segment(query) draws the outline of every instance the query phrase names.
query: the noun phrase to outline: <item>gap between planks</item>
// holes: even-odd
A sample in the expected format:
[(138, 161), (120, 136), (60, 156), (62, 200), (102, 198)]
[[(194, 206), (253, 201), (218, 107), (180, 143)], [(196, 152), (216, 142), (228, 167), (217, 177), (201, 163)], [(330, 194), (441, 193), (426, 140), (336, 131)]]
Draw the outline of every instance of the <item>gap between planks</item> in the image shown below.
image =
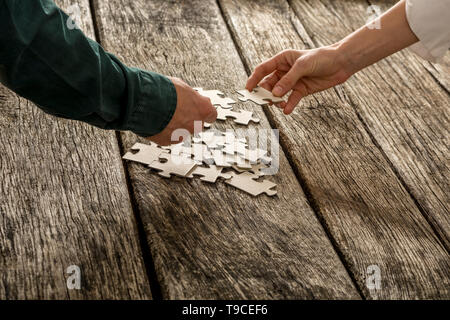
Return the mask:
[[(427, 215), (424, 208), (420, 204), (417, 199), (413, 194), (410, 188), (405, 181), (401, 176), (397, 168), (389, 158), (383, 149), (370, 130), (366, 122), (363, 118), (358, 109), (355, 105), (353, 101), (352, 102), (349, 95), (348, 97), (348, 101), (351, 105), (359, 121), (361, 122), (362, 126), (374, 144), (388, 164), (391, 169), (395, 175), (412, 199), (414, 203), (440, 242), (447, 252), (450, 252), (447, 242), (443, 239), (441, 235), (437, 230), (433, 223), (431, 223), (429, 215)], [(315, 48), (320, 46), (315, 39), (311, 36), (312, 32), (306, 26), (302, 24), (302, 26), (313, 44)], [(290, 10), (295, 14), (298, 19), (300, 18), (295, 8), (292, 4), (292, 0), (286, 0)], [(434, 78), (437, 84), (444, 89), (444, 91), (448, 92), (448, 90), (429, 70), (425, 68), (428, 73)], [(294, 27), (295, 31), (301, 39), (301, 34), (299, 34), (298, 29)], [(366, 0), (366, 2), (369, 6), (374, 4), (369, 1), (371, 0)], [(334, 86), (333, 89), (339, 97), (339, 92), (338, 92)]]
[[(115, 131), (115, 136), (120, 152), (120, 157), (122, 160), (122, 167), (126, 182), (130, 201), (137, 229), (138, 233), (138, 239), (142, 257), (146, 271), (149, 285), (153, 300), (158, 301), (162, 300), (162, 293), (159, 281), (158, 282), (153, 259), (150, 248), (148, 244), (145, 229), (139, 211), (133, 187), (131, 181), (128, 166), (122, 158), (124, 151), (123, 142), (119, 131)], [(94, 2), (95, 0), (89, 0), (89, 8), (91, 13), (93, 29), (94, 29), (95, 40), (101, 45), (101, 41), (97, 16), (96, 7)]]
[[(224, 9), (222, 9), (222, 12), (225, 12), (225, 17), (229, 18), (228, 19), (227, 22), (228, 30), (232, 29), (232, 33), (234, 33), (235, 27), (236, 29), (235, 21), (233, 16), (229, 17), (232, 13), (227, 14), (229, 4), (232, 8), (234, 4), (229, 3), (226, 1), (221, 1), (221, 3), (224, 7)], [(294, 26), (293, 30), (295, 30), (296, 35), (301, 37), (299, 38), (301, 39), (306, 38), (310, 38), (309, 34), (308, 33), (303, 26), (303, 25), (298, 26), (295, 24), (293, 24)], [(412, 207), (410, 208), (416, 208), (416, 210), (420, 212), (420, 210), (417, 205), (414, 198), (410, 196), (408, 190), (404, 189), (406, 194), (410, 200)], [(445, 250), (443, 246), (442, 245), (442, 241), (439, 241), (439, 238), (436, 237), (436, 232), (431, 227), (430, 229), (430, 234), (432, 234), (436, 240), (436, 244), (439, 244), (441, 248)], [(241, 40), (238, 33), (233, 39), (238, 39), (236, 44), (236, 40), (235, 41), (235, 46), (239, 47), (242, 45)], [(293, 23), (292, 19), (296, 20), (297, 16), (292, 14), (292, 10), (291, 6), (288, 5), (289, 12), (289, 16), (292, 17), (291, 22), (292, 23)], [(358, 126), (361, 128), (361, 132), (367, 133), (367, 138), (371, 140), (371, 135), (368, 134), (367, 130), (368, 129), (363, 126)], [(396, 180), (398, 184), (402, 187), (401, 180), (398, 179), (395, 174), (393, 174), (392, 177), (392, 181)], [(355, 123), (361, 123), (361, 121), (358, 116), (359, 115), (355, 114)], [(248, 57), (250, 62), (252, 57), (252, 56), (250, 53), (250, 56), (245, 55), (244, 59), (246, 62)], [(291, 154), (292, 153), (287, 152), (289, 156), (288, 159), (292, 161)], [(429, 222), (426, 219), (423, 224), (429, 226)], [(339, 98), (342, 98), (340, 93), (339, 92), (335, 92)], [(379, 151), (378, 147), (374, 146), (373, 151)], [(298, 168), (300, 176), (302, 176), (302, 169)], [(417, 212), (418, 216), (416, 217), (423, 217), (423, 214)], [(275, 123), (280, 120), (278, 120), (275, 115), (273, 118), (274, 119)], [(387, 168), (391, 169), (390, 165), (386, 163), (386, 168)], [(242, 48), (243, 52), (247, 52), (245, 48)], [(290, 146), (289, 144), (286, 145), (288, 149), (288, 151)], [(382, 158), (385, 156), (381, 154), (380, 153), (380, 157)], [(353, 106), (351, 105), (350, 104), (351, 110), (353, 110)], [(287, 143), (291, 142), (288, 140), (286, 140), (286, 144)], [(239, 24), (239, 18), (237, 18), (238, 20), (237, 24)], [(253, 64), (249, 62), (250, 67)], [(271, 110), (267, 109), (263, 111), (269, 110), (268, 111), (269, 113), (270, 111)], [(268, 117), (271, 121), (272, 117), (269, 117), (269, 116)], [(290, 3), (282, 1), (286, 4)], [(240, 54), (241, 58), (243, 57), (242, 53), (241, 55)], [(246, 65), (246, 69), (248, 70), (249, 69)], [(316, 98), (311, 98), (317, 100), (319, 100)], [(283, 139), (280, 141), (283, 143)], [(353, 266), (353, 263), (349, 264)], [(313, 42), (311, 45), (314, 46)], [(296, 173), (297, 175), (297, 171), (294, 170)], [(283, 148), (285, 146), (282, 144)], [(278, 9), (278, 6), (275, 8)], [(286, 19), (283, 20), (287, 20), (287, 16)], [(321, 210), (319, 210), (320, 214)], [(286, 137), (283, 138), (287, 139)]]
[[(243, 215), (234, 216), (233, 211), (248, 208), (243, 202), (225, 207), (221, 206), (219, 211), (226, 215), (202, 215), (206, 221), (191, 218), (200, 212), (213, 212), (215, 202), (205, 202), (203, 207), (193, 200), (205, 197), (188, 192), (191, 197), (181, 197), (178, 202), (176, 191), (190, 190), (193, 184), (172, 185), (151, 175), (142, 175), (146, 171), (130, 164), (129, 169), (145, 228), (151, 235), (149, 242), (162, 288), (164, 297), (223, 297), (262, 296), (269, 297), (301, 294), (309, 297), (315, 295), (330, 296), (329, 293), (359, 298), (353, 285), (318, 221), (304, 197), (285, 196), (289, 203), (298, 205), (289, 209), (280, 202), (289, 214), (281, 214), (286, 218), (295, 219), (293, 208), (303, 208), (301, 216), (306, 219), (300, 225), (315, 227), (306, 236), (299, 227), (291, 226), (297, 230), (295, 239), (302, 238), (306, 240), (291, 248), (291, 238), (285, 233), (293, 230), (275, 217), (276, 209), (268, 207), (268, 213), (256, 218), (264, 222), (261, 231), (265, 231), (270, 224), (285, 232), (283, 237), (265, 239), (280, 249), (278, 258), (256, 256), (252, 259), (246, 259), (244, 253), (250, 253), (250, 249), (257, 247), (264, 253), (271, 248), (266, 246), (259, 247), (265, 243), (261, 237), (247, 236), (244, 232), (254, 229), (254, 220), (250, 215), (264, 211), (247, 209)], [(99, 21), (101, 39), (108, 48), (112, 48), (128, 62), (141, 65), (149, 59), (149, 51), (162, 59), (146, 66), (152, 70), (162, 70), (169, 74), (179, 74), (173, 63), (167, 67), (169, 60), (163, 50), (174, 50), (172, 39), (183, 30), (188, 34), (195, 34), (191, 26), (211, 32), (212, 37), (220, 39), (233, 54), (226, 62), (231, 66), (239, 65), (239, 72), (227, 78), (229, 85), (244, 82), (247, 76), (227, 31), (217, 7), (213, 1), (208, 4), (209, 12), (199, 18), (194, 8), (179, 3), (170, 5), (173, 10), (168, 10), (168, 5), (162, 1), (139, 1), (125, 14), (117, 12), (116, 6), (103, 2), (96, 2)], [(160, 39), (155, 34), (155, 43), (161, 46), (158, 50), (144, 50), (144, 56), (131, 54), (123, 43), (127, 38), (127, 31), (122, 39), (123, 30), (117, 25), (109, 29), (108, 21), (123, 21), (129, 14), (135, 19), (129, 29), (141, 37), (146, 32), (140, 28), (148, 22), (152, 28), (162, 28), (169, 19), (176, 22), (174, 27), (169, 23), (166, 32), (162, 32)], [(237, 245), (239, 238), (218, 231), (216, 241), (192, 235), (192, 226), (210, 237), (216, 229), (216, 222), (231, 228), (237, 223), (242, 222), (236, 231), (238, 236), (250, 241), (243, 244), (243, 251), (227, 249), (227, 245)], [(203, 66), (193, 70), (182, 70), (183, 77), (199, 85), (205, 83), (198, 81), (200, 77), (216, 87), (219, 81), (208, 80), (214, 72), (205, 72)], [(291, 249), (300, 256), (299, 246), (312, 254), (311, 259), (293, 261), (289, 270), (280, 262), (290, 260)], [(300, 194), (302, 190), (288, 163), (286, 159), (283, 179), (288, 179)], [(329, 268), (320, 269), (330, 264), (316, 264), (324, 259), (336, 268), (330, 271), (335, 277), (321, 280)], [(179, 49), (183, 54), (204, 52), (204, 47), (193, 46), (188, 49), (182, 45)], [(273, 290), (274, 284), (265, 282), (260, 272), (273, 273), (278, 290)], [(316, 250), (310, 250), (317, 241), (326, 246), (327, 255), (317, 255)], [(126, 148), (137, 138), (130, 134), (121, 134)], [(297, 278), (285, 276), (284, 272), (297, 272), (296, 266), (314, 265), (313, 269), (298, 268)], [(197, 259), (192, 260), (192, 245), (204, 249), (206, 254), (196, 255)], [(152, 12), (155, 22), (147, 21), (137, 10)], [(225, 197), (239, 201), (240, 194), (226, 191)], [(313, 272), (319, 282), (303, 277), (307, 270)], [(227, 200), (219, 200), (216, 190), (209, 195), (223, 205)], [(259, 286), (251, 288), (247, 281), (248, 274)], [(211, 230), (204, 230), (204, 222), (213, 222)], [(260, 264), (265, 262), (269, 269), (259, 269)], [(236, 259), (240, 264), (234, 266), (229, 257)], [(211, 16), (219, 19), (220, 23), (209, 20)], [(233, 269), (224, 268), (224, 263), (231, 264)], [(269, 204), (262, 197), (258, 204)], [(182, 61), (176, 61), (181, 64), (187, 59), (176, 55)], [(162, 189), (153, 191), (149, 196), (150, 187)], [(218, 61), (211, 54), (208, 61)], [(187, 204), (187, 208), (179, 206), (180, 201)], [(145, 46), (147, 40), (135, 44)], [(196, 70), (199, 76), (190, 79)], [(180, 219), (184, 219), (188, 224), (180, 224)], [(169, 42), (169, 46), (165, 46), (161, 40)], [(223, 273), (231, 275), (224, 280)], [(310, 283), (312, 288), (304, 290)], [(188, 24), (188, 28), (183, 28), (183, 24)], [(260, 115), (266, 117), (259, 108)], [(340, 285), (328, 285), (335, 282)], [(314, 290), (319, 283), (319, 290)], [(256, 204), (250, 207), (259, 208)], [(295, 279), (303, 279), (302, 283)], [(226, 286), (230, 282), (235, 284)]]
[[(283, 133), (280, 129), (280, 146), (285, 154), (289, 164), (291, 167), (306, 197), (307, 201), (321, 225), (340, 260), (353, 284), (361, 298), (365, 300), (366, 298), (356, 280), (352, 272), (348, 262), (345, 258), (336, 241), (332, 235), (328, 226), (322, 214), (320, 214), (320, 209), (307, 184), (304, 175), (298, 167), (293, 163), (293, 156), (288, 148), (287, 148)], [(253, 72), (244, 58), (242, 50), (238, 45), (235, 35), (232, 31), (220, 1), (221, 0), (215, 0), (218, 7), (234, 46), (240, 58), (248, 76)], [(262, 109), (267, 118), (272, 129), (278, 129), (271, 113), (267, 111), (267, 106), (262, 106)], [(289, 1), (287, 1), (291, 10), (293, 10)]]
[[(431, 217), (426, 213), (426, 209), (421, 205), (409, 186), (401, 175), (398, 169), (388, 156), (378, 141), (373, 134), (364, 118), (352, 100), (351, 95), (347, 95), (347, 100), (350, 104), (362, 126), (389, 166), (403, 187), (407, 192), (413, 201), (415, 205), (442, 245), (448, 253), (450, 253), (450, 249), (446, 240), (442, 237), (441, 233), (437, 230), (435, 225), (431, 221)], [(311, 37), (312, 31), (308, 29), (307, 25), (302, 24), (302, 26), (310, 40), (316, 48), (321, 46), (315, 38)], [(448, 89), (436, 77), (429, 69), (424, 67), (424, 68), (432, 77), (441, 88), (448, 93)], [(297, 18), (301, 19), (294, 5), (292, 5), (292, 0), (286, 0), (290, 10), (294, 13)], [(369, 0), (364, 0), (370, 6), (375, 4)], [(301, 35), (296, 27), (293, 28), (301, 39)], [(333, 89), (339, 97), (340, 95), (335, 86)]]

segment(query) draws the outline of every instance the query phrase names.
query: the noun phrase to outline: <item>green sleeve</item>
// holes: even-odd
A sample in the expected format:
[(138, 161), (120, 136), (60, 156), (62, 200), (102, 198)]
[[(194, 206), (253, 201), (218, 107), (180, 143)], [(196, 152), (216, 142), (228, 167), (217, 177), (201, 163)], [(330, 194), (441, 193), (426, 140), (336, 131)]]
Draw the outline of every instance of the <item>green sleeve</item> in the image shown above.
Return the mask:
[(175, 110), (177, 101), (176, 90), (171, 80), (164, 76), (153, 72), (128, 67), (113, 55), (104, 51), (100, 45), (85, 36), (78, 28), (68, 28), (68, 16), (63, 12), (51, 0), (28, 0), (24, 1), (0, 0), (0, 81), (18, 94), (32, 101), (46, 112), (61, 117), (83, 121), (104, 129), (129, 130), (141, 136), (151, 136), (163, 130), (171, 119)]

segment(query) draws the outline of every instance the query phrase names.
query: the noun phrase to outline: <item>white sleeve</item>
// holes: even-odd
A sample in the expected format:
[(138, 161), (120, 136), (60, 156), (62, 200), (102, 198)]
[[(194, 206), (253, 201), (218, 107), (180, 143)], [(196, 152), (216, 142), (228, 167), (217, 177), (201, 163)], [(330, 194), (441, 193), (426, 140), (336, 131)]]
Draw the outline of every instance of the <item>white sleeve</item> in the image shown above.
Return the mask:
[(444, 56), (450, 48), (450, 0), (406, 0), (406, 14), (409, 25), (415, 35), (419, 38), (419, 42), (411, 46), (410, 49), (425, 59), (435, 62)]

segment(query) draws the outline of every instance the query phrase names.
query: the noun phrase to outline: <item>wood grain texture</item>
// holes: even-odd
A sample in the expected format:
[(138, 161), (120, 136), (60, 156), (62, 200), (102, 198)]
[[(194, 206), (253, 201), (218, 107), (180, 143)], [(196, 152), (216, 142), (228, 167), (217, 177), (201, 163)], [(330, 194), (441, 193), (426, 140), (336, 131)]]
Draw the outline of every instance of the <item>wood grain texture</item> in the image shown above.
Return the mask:
[[(45, 114), (32, 104), (14, 94), (4, 87), (0, 87), (0, 144), (2, 148), (0, 155), (0, 192), (2, 199), (0, 203), (0, 299), (134, 299), (151, 298), (149, 285), (142, 259), (119, 150), (114, 132), (106, 132), (80, 123), (59, 119)], [(81, 290), (68, 290), (65, 283), (69, 275), (66, 271), (72, 264), (81, 268)], [(88, 1), (79, 1), (83, 20), (82, 29), (92, 37), (93, 33)], [(75, 4), (71, 1), (57, 1), (64, 7)]]
[(421, 61), (424, 66), (431, 75), (440, 86), (450, 95), (450, 55), (448, 54), (438, 63), (433, 63), (425, 61)]
[[(449, 298), (449, 257), (445, 249), (392, 169), (365, 129), (349, 100), (349, 93), (341, 86), (306, 98), (291, 116), (284, 116), (279, 109), (267, 108), (267, 113), (276, 127), (281, 129), (282, 141), (298, 175), (304, 180), (314, 204), (345, 259), (360, 288), (368, 299), (393, 298), (397, 299)], [(321, 9), (319, 1), (304, 1), (302, 11), (310, 19), (320, 19), (320, 27), (312, 21), (299, 20), (286, 1), (242, 1), (224, 0), (219, 1), (237, 45), (249, 70), (265, 59), (286, 48), (309, 48), (315, 46), (314, 40), (326, 29), (331, 33), (340, 28), (340, 24), (329, 24), (328, 11)], [(381, 290), (366, 288), (367, 275), (366, 270), (369, 265), (378, 265), (381, 271)], [(359, 95), (371, 94), (360, 90)], [(311, 32), (311, 25), (317, 26)]]
[[(251, 298), (255, 299), (274, 298), (360, 298), (358, 293), (307, 201), (284, 155), (280, 153), (280, 172), (270, 179), (278, 184), (278, 196), (269, 199), (266, 195), (255, 198), (224, 183), (210, 184), (199, 181), (174, 177), (169, 180), (160, 177), (139, 164), (132, 163), (128, 166), (140, 213), (146, 229), (157, 275), (161, 285), (163, 298)], [(191, 85), (211, 89), (219, 89), (236, 98), (231, 92), (244, 86), (246, 74), (215, 1), (94, 1), (102, 45), (132, 65), (183, 78)], [(247, 103), (239, 106), (256, 112), (261, 119), (261, 124), (250, 128), (271, 128), (260, 107)], [(124, 147), (128, 149), (137, 140), (133, 134), (123, 134)], [(217, 128), (241, 128), (229, 120), (224, 124)]]
[[(450, 246), (450, 199), (449, 195), (450, 165), (449, 157), (450, 127), (449, 111), (450, 97), (444, 87), (446, 80), (442, 73), (444, 66), (430, 67), (431, 75), (424, 67), (427, 63), (407, 50), (404, 50), (356, 74), (345, 86), (349, 101), (353, 104), (373, 137), (419, 204), (429, 221), (437, 231), (448, 250)], [(330, 0), (310, 2), (303, 1), (292, 1), (293, 7), (310, 34), (314, 34), (314, 44), (319, 46), (333, 43), (367, 22), (367, 2), (356, 0), (335, 2)], [(374, 1), (384, 12), (397, 1)], [(323, 28), (324, 21), (328, 23), (333, 28)]]

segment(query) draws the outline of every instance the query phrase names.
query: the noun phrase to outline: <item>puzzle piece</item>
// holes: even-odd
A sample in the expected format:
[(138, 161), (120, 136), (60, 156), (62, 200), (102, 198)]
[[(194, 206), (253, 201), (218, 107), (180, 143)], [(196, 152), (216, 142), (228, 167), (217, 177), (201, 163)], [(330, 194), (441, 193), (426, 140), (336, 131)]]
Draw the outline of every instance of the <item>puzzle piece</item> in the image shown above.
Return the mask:
[(212, 153), (211, 153), (206, 145), (199, 143), (195, 143), (192, 147), (192, 153), (194, 161), (199, 162), (203, 162), (207, 164), (213, 164), (214, 162)]
[(240, 124), (244, 125), (248, 125), (250, 121), (257, 123), (261, 120), (260, 119), (253, 117), (253, 112), (244, 110), (239, 110), (239, 112), (236, 112), (228, 109), (224, 109), (218, 106), (217, 111), (217, 119), (220, 120), (225, 120), (229, 117), (234, 118), (234, 122)]
[(196, 166), (195, 162), (191, 159), (185, 156), (181, 155), (174, 155), (166, 153), (162, 153), (159, 157), (161, 159), (165, 159), (167, 162), (161, 162), (158, 160), (152, 162), (149, 166), (154, 169), (160, 170), (159, 175), (163, 177), (170, 178), (172, 174), (179, 176), (184, 177)]
[(228, 142), (224, 144), (223, 152), (232, 155), (236, 153), (241, 154), (245, 154), (245, 150), (247, 150), (247, 143), (243, 142), (239, 140), (234, 140), (230, 143), (228, 143)]
[(220, 135), (216, 135), (214, 131), (210, 130), (208, 131), (203, 131), (197, 134), (198, 137), (194, 137), (193, 140), (194, 143), (204, 143), (210, 148), (219, 148), (223, 147), (223, 144), (221, 144), (221, 140), (219, 139), (223, 139)]
[(183, 141), (182, 143), (176, 144), (162, 148), (169, 150), (172, 155), (185, 156), (183, 157), (193, 158), (194, 162), (200, 165), (204, 162), (208, 164), (214, 164), (213, 157), (207, 146), (201, 143), (194, 143), (190, 146), (185, 145)]
[(177, 144), (173, 144), (169, 146), (164, 146), (161, 148), (168, 150), (170, 150), (170, 153), (176, 155), (186, 154), (191, 155), (192, 153), (192, 147), (188, 146), (183, 142)]
[(238, 167), (244, 169), (251, 169), (251, 163), (239, 156), (240, 155), (234, 154), (232, 155), (224, 153), (223, 152), (222, 150), (216, 150), (211, 150), (212, 155), (213, 153), (214, 162), (217, 166), (226, 167), (232, 167), (230, 166), (235, 165)]
[(198, 136), (192, 140), (196, 143), (200, 143), (202, 142), (205, 144), (211, 149), (219, 149), (223, 148), (226, 144), (230, 144), (234, 141), (246, 144), (245, 138), (236, 138), (231, 131), (226, 132), (205, 131), (198, 134)]
[(250, 100), (257, 104), (262, 105), (266, 105), (270, 103), (270, 102), (275, 103), (277, 103), (285, 101), (285, 100), (279, 97), (275, 97), (271, 92), (261, 87), (257, 87), (251, 92), (247, 90), (246, 89), (237, 91), (237, 92), (244, 97), (239, 97), (239, 100), (244, 102)]
[(242, 157), (252, 163), (256, 163), (260, 160), (266, 163), (270, 163), (272, 159), (268, 156), (267, 155), (267, 151), (262, 149), (257, 148), (252, 150), (248, 149), (241, 149), (237, 150), (237, 153)]
[(231, 175), (230, 174), (222, 173), (223, 168), (212, 165), (208, 166), (210, 167), (205, 167), (199, 166), (195, 167), (187, 177), (192, 178), (196, 175), (201, 176), (200, 180), (213, 183), (216, 182), (217, 178), (221, 177), (225, 179), (230, 179)]
[(131, 152), (127, 152), (123, 157), (124, 159), (141, 163), (149, 165), (154, 162), (158, 160), (160, 155), (168, 152), (157, 145), (157, 144), (149, 142), (151, 143), (149, 144), (135, 143), (131, 148), (131, 150), (136, 150), (139, 152), (135, 153)]
[(265, 192), (269, 197), (274, 195), (278, 192), (272, 189), (277, 185), (271, 181), (265, 180), (261, 182), (254, 180), (259, 177), (254, 175), (248, 172), (244, 172), (240, 174), (237, 174), (231, 171), (232, 178), (224, 182), (246, 192), (254, 196), (257, 196)]
[(235, 165), (232, 166), (232, 168), (236, 171), (240, 173), (246, 172), (246, 171), (250, 172), (259, 177), (262, 176), (266, 175), (265, 170), (263, 169), (269, 168), (263, 163), (259, 163), (252, 165), (252, 168), (250, 169), (242, 169)]
[(225, 109), (230, 109), (232, 108), (232, 104), (236, 103), (236, 101), (230, 98), (226, 97), (224, 97), (224, 93), (218, 90), (205, 90), (202, 88), (194, 88), (199, 94), (209, 98), (211, 101), (212, 105), (220, 106), (221, 107)]

